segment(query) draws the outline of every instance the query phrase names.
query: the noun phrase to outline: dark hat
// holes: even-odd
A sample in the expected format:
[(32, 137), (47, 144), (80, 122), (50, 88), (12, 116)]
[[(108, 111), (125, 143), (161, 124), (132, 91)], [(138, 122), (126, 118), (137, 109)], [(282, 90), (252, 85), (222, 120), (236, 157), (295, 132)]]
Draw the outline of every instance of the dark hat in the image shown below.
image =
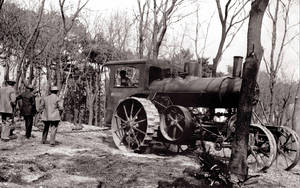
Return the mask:
[(58, 91), (59, 90), (57, 86), (52, 86), (50, 89), (50, 91)]
[(126, 71), (125, 70), (121, 70), (119, 74), (122, 75), (126, 75)]
[(32, 84), (30, 84), (25, 87), (31, 90), (34, 90), (34, 88)]
[(10, 85), (13, 85), (17, 82), (14, 80), (7, 80), (6, 83)]

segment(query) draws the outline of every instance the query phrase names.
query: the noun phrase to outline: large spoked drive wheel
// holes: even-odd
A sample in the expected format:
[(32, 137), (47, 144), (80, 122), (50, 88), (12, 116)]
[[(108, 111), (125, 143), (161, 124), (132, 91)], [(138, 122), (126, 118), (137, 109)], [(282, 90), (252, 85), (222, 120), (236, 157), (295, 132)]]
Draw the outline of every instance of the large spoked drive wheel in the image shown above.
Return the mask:
[(189, 111), (185, 108), (181, 106), (169, 106), (162, 115), (162, 120), (160, 128), (160, 130), (164, 138), (170, 142), (176, 144), (180, 144), (180, 142), (184, 140), (189, 136), (191, 120), (192, 119)]
[(276, 166), (284, 169), (288, 171), (289, 170), (296, 166), (300, 158), (300, 141), (299, 137), (296, 132), (291, 129), (287, 127), (278, 127), (276, 133), (273, 133), (276, 135), (277, 147), (277, 151)]
[(141, 98), (132, 97), (126, 99), (119, 103), (113, 115), (111, 128), (114, 142), (117, 147), (121, 150), (128, 152), (143, 152), (149, 145), (155, 132), (158, 130), (159, 124), (159, 115), (157, 110), (153, 104), (149, 100)]
[(265, 127), (259, 124), (251, 124), (250, 127), (249, 139), (248, 152), (248, 156), (247, 160), (249, 168), (256, 172), (260, 171), (264, 171), (269, 168), (272, 164), (276, 157), (277, 150), (276, 143), (275, 139), (271, 132)]

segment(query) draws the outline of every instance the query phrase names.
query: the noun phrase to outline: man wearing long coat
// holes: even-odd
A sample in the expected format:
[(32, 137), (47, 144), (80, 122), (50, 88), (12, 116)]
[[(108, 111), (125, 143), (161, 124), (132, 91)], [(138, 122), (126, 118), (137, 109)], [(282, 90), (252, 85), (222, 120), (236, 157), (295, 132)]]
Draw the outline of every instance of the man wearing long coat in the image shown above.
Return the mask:
[(10, 134), (12, 137), (13, 133), (13, 129), (12, 125), (13, 119), (13, 114), (15, 109), (16, 99), (16, 95), (15, 90), (13, 86), (15, 85), (15, 81), (9, 80), (7, 80), (5, 86), (1, 88), (0, 89), (0, 112), (2, 119), (2, 124), (1, 139), (5, 141), (7, 141), (10, 139), (9, 136)]
[(26, 132), (25, 136), (28, 140), (31, 136), (31, 134), (33, 122), (33, 118), (36, 113), (35, 94), (34, 96), (33, 91), (34, 89), (32, 85), (27, 85), (26, 88), (25, 92), (21, 93), (17, 98), (17, 100), (20, 100), (20, 98), (22, 102), (20, 108), (20, 112), (23, 117), (24, 117), (25, 123)]
[(45, 144), (46, 142), (49, 129), (49, 127), (51, 128), (50, 143), (51, 147), (55, 145), (55, 138), (58, 126), (59, 123), (61, 119), (60, 114), (62, 112), (63, 108), (62, 100), (57, 96), (58, 90), (59, 89), (55, 86), (51, 87), (50, 92), (51, 94), (45, 97), (41, 100), (40, 109), (42, 111), (43, 111), (41, 118), (44, 123), (44, 128), (42, 138), (42, 144)]

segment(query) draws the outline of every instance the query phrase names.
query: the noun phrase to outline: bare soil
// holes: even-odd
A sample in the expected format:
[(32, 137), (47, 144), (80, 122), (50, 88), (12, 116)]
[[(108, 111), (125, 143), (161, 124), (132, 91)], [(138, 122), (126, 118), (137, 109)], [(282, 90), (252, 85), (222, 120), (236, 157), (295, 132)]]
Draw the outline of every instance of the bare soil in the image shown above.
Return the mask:
[[(18, 138), (7, 142), (0, 141), (0, 187), (205, 187), (202, 181), (197, 180), (185, 173), (185, 169), (200, 167), (191, 155), (162, 155), (162, 153), (150, 154), (144, 154), (124, 153), (120, 151), (115, 147), (109, 130), (104, 130), (91, 126), (85, 125), (81, 132), (76, 131), (72, 131), (72, 124), (65, 122), (61, 122), (57, 136), (58, 145), (51, 147), (47, 144), (40, 143), (42, 133), (36, 128), (33, 132), (34, 138), (29, 139), (25, 139), (24, 134), (24, 130), (20, 129), (16, 131)], [(243, 187), (299, 187), (300, 183), (300, 164), (288, 172), (281, 169), (275, 165), (265, 173), (252, 173), (249, 175), (259, 175), (249, 180)]]

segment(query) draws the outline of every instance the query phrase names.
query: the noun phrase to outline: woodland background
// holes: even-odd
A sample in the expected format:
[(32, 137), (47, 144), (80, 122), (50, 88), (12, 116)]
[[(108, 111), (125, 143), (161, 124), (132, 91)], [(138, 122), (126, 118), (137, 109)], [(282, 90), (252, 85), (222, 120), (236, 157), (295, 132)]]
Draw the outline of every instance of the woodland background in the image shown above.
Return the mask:
[[(57, 85), (62, 89), (60, 94), (64, 99), (64, 120), (72, 121), (76, 123), (84, 123), (102, 126), (105, 94), (103, 88), (103, 78), (100, 71), (103, 63), (113, 60), (120, 60), (146, 58), (167, 60), (174, 64), (181, 65), (188, 61), (197, 61), (203, 68), (203, 76), (223, 76), (231, 73), (232, 67), (228, 66), (227, 73), (218, 72), (217, 67), (221, 63), (222, 55), (230, 46), (237, 33), (242, 32), (241, 27), (246, 23), (249, 16), (247, 9), (251, 4), (250, 0), (222, 1), (216, 0), (215, 9), (219, 19), (219, 23), (211, 23), (211, 15), (207, 15), (207, 23), (201, 23), (198, 19), (198, 13), (203, 7), (196, 5), (197, 1), (169, 0), (158, 1), (154, 0), (144, 1), (140, 0), (136, 1), (135, 13), (133, 17), (125, 12), (113, 11), (109, 17), (99, 17), (92, 25), (87, 21), (89, 13), (85, 8), (89, 1), (83, 1), (79, 0), (70, 7), (66, 0), (57, 0), (58, 9), (45, 8), (46, 0), (37, 1), (35, 7), (28, 8), (19, 2), (0, 0), (0, 64), (3, 68), (1, 75), (4, 80), (13, 79), (17, 81), (16, 88), (18, 93), (22, 92), (25, 84), (33, 84), (39, 92), (39, 96), (45, 95), (50, 85)], [(263, 64), (265, 70), (259, 72), (258, 81), (260, 88), (260, 97), (261, 103), (257, 104), (256, 110), (259, 116), (266, 121), (270, 121), (277, 125), (291, 125), (295, 99), (298, 82), (289, 75), (279, 74), (287, 66), (285, 60), (289, 53), (287, 47), (294, 41), (299, 41), (299, 23), (289, 23), (290, 7), (299, 6), (299, 2), (292, 0), (278, 0), (270, 2), (265, 17), (272, 23), (268, 33), (272, 36), (269, 43), (271, 47), (263, 57)], [(180, 22), (184, 17), (192, 15), (197, 18), (197, 24), (190, 26), (195, 28), (195, 35), (190, 37), (194, 42), (194, 49), (184, 48), (182, 44), (184, 37), (178, 36), (182, 41), (172, 45), (172, 48), (166, 45), (168, 39), (168, 28), (174, 23)], [(214, 57), (205, 57), (204, 52), (206, 48), (206, 40), (209, 34), (208, 30), (211, 24), (220, 24), (222, 30), (219, 44)], [(195, 10), (182, 14), (177, 13), (188, 4), (195, 3)], [(291, 63), (299, 64), (299, 60)], [(212, 65), (208, 62), (212, 58)]]

